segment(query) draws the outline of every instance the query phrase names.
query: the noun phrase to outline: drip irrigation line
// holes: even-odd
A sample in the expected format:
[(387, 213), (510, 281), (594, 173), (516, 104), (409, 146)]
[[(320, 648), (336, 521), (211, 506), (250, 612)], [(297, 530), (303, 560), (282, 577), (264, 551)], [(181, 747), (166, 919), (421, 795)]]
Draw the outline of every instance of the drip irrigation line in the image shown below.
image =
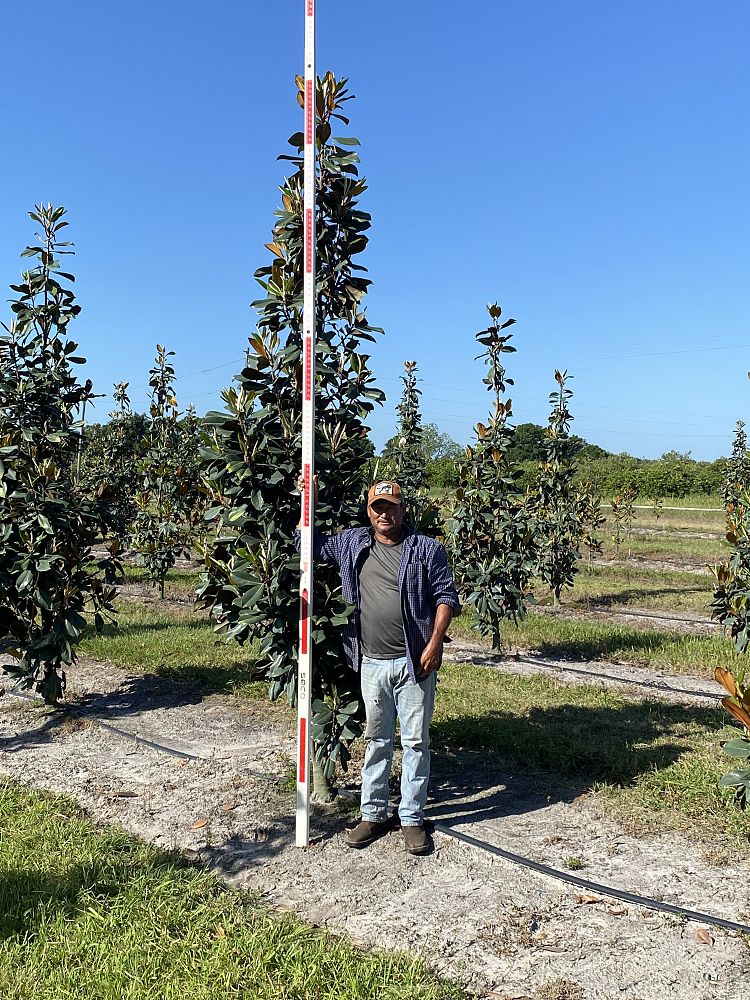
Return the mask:
[[(662, 506), (660, 510), (697, 512), (724, 512), (726, 508), (709, 508), (687, 507)], [(633, 505), (633, 509), (640, 510), (649, 510), (653, 511), (653, 505)], [(603, 508), (611, 509), (612, 504), (602, 503), (599, 505)]]
[[(427, 821), (436, 832), (472, 847), (501, 858), (521, 867), (583, 889), (649, 909), (668, 913), (681, 918), (722, 928), (729, 931), (750, 934), (750, 925), (694, 910), (586, 879), (533, 860), (453, 829), (440, 822), (430, 821), (428, 816)], [(107, 723), (88, 713), (69, 710), (71, 714), (87, 718), (116, 735), (132, 739), (137, 743), (163, 753), (194, 761), (206, 759), (159, 744)], [(279, 776), (243, 768), (244, 772), (253, 776), (276, 782)], [(15, 692), (7, 692), (13, 696), (31, 702), (42, 700), (38, 697)], [(337, 794), (342, 798), (356, 799), (356, 793), (342, 788)]]
[[(107, 722), (86, 710), (78, 710), (65, 706), (64, 711), (69, 715), (85, 719), (95, 724), (100, 728), (113, 734), (131, 740), (138, 745), (146, 747), (162, 753), (188, 761), (209, 761), (213, 758), (202, 757), (184, 750), (173, 748), (141, 736), (129, 730), (122, 729)], [(266, 772), (261, 772), (242, 766), (242, 771), (250, 776), (273, 782), (280, 781), (279, 776)], [(44, 701), (40, 696), (30, 695), (10, 690), (9, 696), (33, 703), (38, 703)]]
[(558, 664), (544, 661), (521, 657), (514, 657), (514, 661), (540, 667), (547, 667), (553, 671), (573, 673), (588, 677), (594, 677), (598, 679), (615, 681), (627, 686), (645, 687), (659, 691), (668, 692), (709, 699), (717, 702), (721, 696), (719, 690), (715, 693), (678, 688), (665, 684), (653, 681), (628, 679), (597, 671), (589, 671), (565, 665), (564, 661)]
[(750, 926), (742, 923), (654, 899), (582, 878), (495, 846), (479, 839), (452, 829), (441, 823), (434, 823), (434, 829), (444, 835), (528, 869), (578, 887), (623, 901), (668, 913), (700, 923), (706, 923), (721, 927), (727, 930), (750, 934)]
[(687, 618), (679, 616), (670, 616), (660, 615), (650, 612), (628, 610), (603, 607), (593, 607), (580, 610), (601, 614), (606, 614), (612, 616), (618, 615), (650, 619), (667, 622), (674, 622), (718, 628), (722, 627), (721, 623), (706, 619), (701, 619)]

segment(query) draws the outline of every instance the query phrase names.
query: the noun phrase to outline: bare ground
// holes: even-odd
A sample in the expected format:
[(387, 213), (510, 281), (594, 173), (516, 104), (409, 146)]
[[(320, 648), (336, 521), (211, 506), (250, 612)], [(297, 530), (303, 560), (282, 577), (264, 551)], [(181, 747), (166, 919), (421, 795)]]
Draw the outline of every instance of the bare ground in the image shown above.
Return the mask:
[[(294, 848), (294, 720), (286, 708), (202, 694), (191, 688), (86, 660), (72, 674), (68, 700), (84, 717), (56, 712), (7, 696), (0, 700), (0, 771), (15, 781), (72, 795), (97, 820), (117, 823), (134, 834), (212, 865), (229, 883), (258, 891), (272, 905), (293, 909), (308, 920), (346, 934), (362, 945), (405, 950), (423, 955), (433, 968), (483, 995), (505, 998), (570, 995), (591, 998), (739, 1000), (750, 966), (748, 947), (735, 935), (714, 928), (700, 936), (700, 925), (589, 893), (519, 867), (435, 833), (435, 853), (425, 859), (408, 856), (396, 831), (360, 853), (345, 847), (342, 831), (356, 816), (351, 803), (317, 810), (312, 819), (312, 846), (304, 851)], [(444, 825), (558, 868), (575, 856), (592, 880), (735, 920), (748, 917), (748, 864), (712, 864), (699, 845), (676, 833), (631, 837), (601, 814), (595, 797), (572, 785), (550, 784), (549, 776), (501, 773), (486, 766), (480, 755), (457, 757), (444, 752), (435, 756), (429, 816)], [(644, 672), (614, 664), (557, 664), (565, 681), (618, 684), (635, 695), (706, 701), (716, 689), (693, 678), (660, 676), (656, 692), (632, 685)], [(450, 655), (513, 671), (544, 668), (536, 658), (490, 662), (483, 647), (453, 643)], [(196, 757), (188, 762), (101, 729), (97, 719)]]

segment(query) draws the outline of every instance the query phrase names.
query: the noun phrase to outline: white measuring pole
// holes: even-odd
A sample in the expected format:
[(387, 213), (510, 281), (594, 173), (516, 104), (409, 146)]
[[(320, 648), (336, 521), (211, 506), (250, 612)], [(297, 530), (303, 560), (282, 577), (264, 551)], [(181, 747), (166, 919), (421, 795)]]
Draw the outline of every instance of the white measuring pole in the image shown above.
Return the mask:
[(316, 271), (315, 248), (316, 136), (315, 0), (305, 0), (304, 101), (304, 254), (302, 449), (302, 493), (299, 654), (298, 667), (298, 744), (296, 816), (296, 847), (309, 846), (310, 772), (310, 737), (312, 662), (313, 558), (315, 415), (315, 353)]

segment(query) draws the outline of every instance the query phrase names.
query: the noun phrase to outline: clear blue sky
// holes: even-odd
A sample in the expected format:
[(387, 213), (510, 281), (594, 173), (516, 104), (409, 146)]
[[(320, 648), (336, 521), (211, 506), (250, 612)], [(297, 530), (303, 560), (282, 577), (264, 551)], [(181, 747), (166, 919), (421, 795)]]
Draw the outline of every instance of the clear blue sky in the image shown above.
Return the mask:
[[(370, 187), (363, 204), (373, 215), (370, 246), (362, 259), (374, 281), (367, 312), (387, 333), (373, 352), (373, 365), (389, 401), (372, 421), (377, 446), (392, 433), (403, 360), (416, 359), (423, 379), (423, 416), (464, 444), (488, 407), (473, 334), (486, 323), (485, 303), (496, 299), (519, 322), (508, 372), (515, 378), (514, 420), (545, 423), (555, 366), (573, 373), (575, 432), (607, 448), (653, 458), (672, 447), (705, 459), (728, 453), (735, 419), (750, 419), (750, 329), (748, 304), (750, 135), (748, 124), (750, 8), (745, 2), (555, 0), (432, 2), (319, 0), (318, 68), (348, 76), (358, 99), (349, 106)], [(147, 374), (157, 341), (175, 350), (180, 404), (195, 403), (200, 413), (216, 406), (253, 329), (254, 270), (264, 259), (284, 165), (275, 161), (301, 120), (292, 78), (302, 65), (303, 0), (191, 2), (37, 3), (6, 8), (0, 84), (4, 154), (0, 163), (0, 283), (5, 288), (21, 273), (20, 251), (33, 237), (26, 211), (39, 199), (66, 205), (77, 250), (73, 263), (82, 315), (72, 328), (98, 392), (110, 393), (113, 381), (129, 380), (135, 407), (145, 407)], [(101, 419), (111, 406), (103, 399), (93, 415)]]

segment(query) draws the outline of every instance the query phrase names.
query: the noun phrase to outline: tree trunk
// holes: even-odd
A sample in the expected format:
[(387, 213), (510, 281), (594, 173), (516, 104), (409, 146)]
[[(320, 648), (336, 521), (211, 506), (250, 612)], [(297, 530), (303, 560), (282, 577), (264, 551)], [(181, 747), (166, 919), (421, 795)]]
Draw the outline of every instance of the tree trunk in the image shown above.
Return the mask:
[(492, 651), (498, 651), (501, 649), (501, 644), (500, 621), (497, 616), (493, 615), (491, 624), (492, 626)]
[(313, 802), (320, 803), (329, 803), (333, 802), (336, 796), (336, 788), (329, 782), (324, 773), (323, 767), (315, 758), (314, 754), (311, 754), (311, 760), (313, 779), (313, 789), (311, 798)]

